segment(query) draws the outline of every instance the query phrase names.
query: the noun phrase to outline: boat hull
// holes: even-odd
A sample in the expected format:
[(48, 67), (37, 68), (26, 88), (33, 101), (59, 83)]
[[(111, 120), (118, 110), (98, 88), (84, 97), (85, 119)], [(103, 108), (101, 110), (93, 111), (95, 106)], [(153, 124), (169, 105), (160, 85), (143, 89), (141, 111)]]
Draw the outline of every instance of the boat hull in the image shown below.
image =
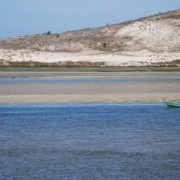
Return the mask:
[(180, 108), (180, 102), (166, 101), (165, 103), (167, 107), (176, 107)]

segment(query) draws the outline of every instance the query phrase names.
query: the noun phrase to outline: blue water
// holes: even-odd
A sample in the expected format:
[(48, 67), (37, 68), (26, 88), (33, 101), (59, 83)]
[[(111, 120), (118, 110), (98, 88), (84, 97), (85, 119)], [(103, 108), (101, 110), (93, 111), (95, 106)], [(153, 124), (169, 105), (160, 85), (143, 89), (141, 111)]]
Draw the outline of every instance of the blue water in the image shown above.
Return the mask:
[(80, 104), (67, 103), (63, 104), (0, 104), (0, 179), (83, 179), (163, 179), (176, 180), (180, 179), (180, 108), (165, 108), (163, 103), (122, 103)]

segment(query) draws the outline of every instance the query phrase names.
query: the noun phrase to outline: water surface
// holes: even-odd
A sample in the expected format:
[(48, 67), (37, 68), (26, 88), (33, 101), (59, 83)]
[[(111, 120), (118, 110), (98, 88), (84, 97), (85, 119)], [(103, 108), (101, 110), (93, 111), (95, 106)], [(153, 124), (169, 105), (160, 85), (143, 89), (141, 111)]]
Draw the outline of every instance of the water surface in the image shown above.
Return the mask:
[(180, 73), (110, 73), (73, 73), (59, 73), (61, 74), (55, 73), (53, 74), (49, 73), (43, 74), (45, 73), (19, 73), (15, 74), (13, 73), (9, 74), (5, 73), (4, 74), (0, 74), (0, 84), (33, 84), (60, 83), (104, 83), (125, 82), (162, 82), (160, 81), (165, 82), (165, 81), (170, 82), (176, 81), (178, 83), (180, 80)]
[(0, 104), (0, 179), (98, 179), (171, 179), (175, 180), (180, 178), (180, 109), (172, 108), (165, 108), (162, 103), (103, 103), (99, 104), (71, 103), (63, 104)]

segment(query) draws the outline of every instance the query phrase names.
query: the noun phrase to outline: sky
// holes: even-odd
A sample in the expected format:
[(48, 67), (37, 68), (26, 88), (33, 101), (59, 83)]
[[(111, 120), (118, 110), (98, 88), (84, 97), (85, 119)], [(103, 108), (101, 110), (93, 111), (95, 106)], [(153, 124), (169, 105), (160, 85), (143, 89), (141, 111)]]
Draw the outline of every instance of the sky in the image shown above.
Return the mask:
[(131, 20), (142, 17), (168, 11), (175, 10), (180, 8), (180, 0), (0, 0), (0, 38), (2, 39), (11, 37), (15, 37), (20, 35), (37, 34), (46, 33), (44, 32), (50, 31), (53, 33), (59, 33), (67, 31), (103, 26), (107, 24), (113, 24), (122, 22), (127, 20)]

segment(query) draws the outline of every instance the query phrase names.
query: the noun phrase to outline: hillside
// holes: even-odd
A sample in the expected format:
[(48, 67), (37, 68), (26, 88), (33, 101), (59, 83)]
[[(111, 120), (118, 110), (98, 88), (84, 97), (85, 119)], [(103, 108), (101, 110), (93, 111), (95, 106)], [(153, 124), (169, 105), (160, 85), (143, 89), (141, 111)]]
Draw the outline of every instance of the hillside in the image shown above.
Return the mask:
[(143, 18), (113, 25), (105, 25), (107, 26), (92, 29), (90, 28), (75, 31), (71, 31), (57, 34), (49, 33), (30, 35), (0, 40), (0, 55), (1, 65), (9, 65), (10, 62), (32, 62), (27, 65), (34, 65), (33, 62), (50, 63), (56, 63), (56, 65), (81, 65), (85, 64), (94, 65), (125, 66), (160, 65), (180, 65), (180, 10), (178, 10), (169, 12)]

